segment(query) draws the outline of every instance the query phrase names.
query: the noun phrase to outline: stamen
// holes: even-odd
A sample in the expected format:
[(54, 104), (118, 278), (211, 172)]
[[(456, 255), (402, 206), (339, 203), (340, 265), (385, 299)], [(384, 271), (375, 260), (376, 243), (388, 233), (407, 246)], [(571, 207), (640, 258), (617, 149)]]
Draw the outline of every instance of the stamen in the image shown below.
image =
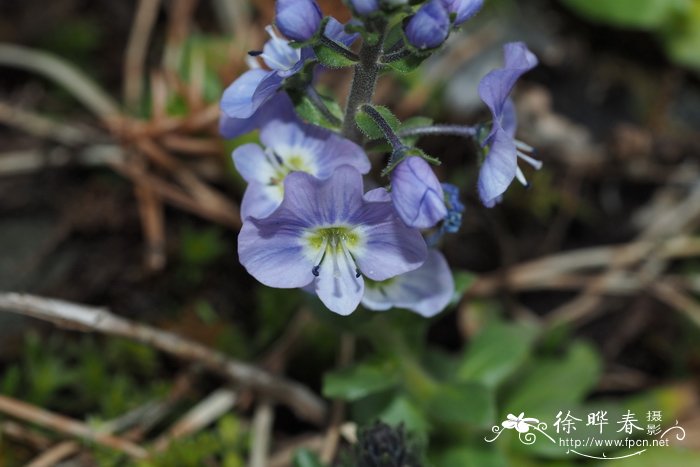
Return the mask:
[(522, 151), (529, 152), (534, 152), (534, 148), (531, 146), (519, 140), (515, 140), (515, 142), (516, 148)]
[(543, 164), (542, 162), (531, 157), (523, 153), (522, 151), (518, 150), (517, 152), (517, 156), (522, 159), (524, 160), (530, 165), (537, 170), (541, 169)]
[(319, 276), (319, 272), (320, 266), (325, 257), (326, 252), (327, 250), (328, 240), (324, 235), (321, 246), (317, 254), (313, 264), (315, 265), (312, 269), (312, 274), (317, 277)]
[(516, 170), (516, 177), (519, 182), (524, 186), (527, 188), (529, 185), (523, 173), (519, 167), (517, 167)]
[(263, 51), (252, 51), (254, 50), (250, 51), (249, 50), (248, 55), (251, 57), (257, 57), (263, 54)]
[(356, 265), (356, 263), (346, 244), (344, 237), (340, 241), (343, 252), (348, 265), (350, 267), (355, 264), (355, 278), (359, 278), (361, 274), (359, 269)]

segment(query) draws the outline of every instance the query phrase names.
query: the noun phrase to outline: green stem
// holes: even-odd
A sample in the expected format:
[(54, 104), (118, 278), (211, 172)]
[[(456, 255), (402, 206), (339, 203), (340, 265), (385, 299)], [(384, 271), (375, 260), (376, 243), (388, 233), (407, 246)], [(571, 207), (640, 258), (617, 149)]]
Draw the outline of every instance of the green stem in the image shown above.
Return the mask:
[(344, 119), (342, 132), (345, 137), (358, 143), (362, 142), (363, 136), (355, 121), (355, 116), (360, 106), (371, 101), (375, 89), (379, 68), (378, 60), (382, 52), (383, 43), (386, 26), (384, 25), (380, 28), (378, 40), (374, 43), (365, 42), (362, 47), (359, 53), (359, 62), (354, 68), (354, 74), (351, 89), (348, 98)]
[(406, 148), (403, 143), (383, 116), (370, 104), (365, 104), (361, 106), (362, 111), (366, 113), (375, 123), (379, 127), (387, 141), (391, 145), (394, 152), (398, 152)]
[(323, 99), (318, 93), (313, 86), (309, 85), (307, 88), (307, 95), (309, 99), (314, 106), (323, 116), (328, 122), (336, 126), (340, 126), (342, 122), (331, 112), (325, 103)]

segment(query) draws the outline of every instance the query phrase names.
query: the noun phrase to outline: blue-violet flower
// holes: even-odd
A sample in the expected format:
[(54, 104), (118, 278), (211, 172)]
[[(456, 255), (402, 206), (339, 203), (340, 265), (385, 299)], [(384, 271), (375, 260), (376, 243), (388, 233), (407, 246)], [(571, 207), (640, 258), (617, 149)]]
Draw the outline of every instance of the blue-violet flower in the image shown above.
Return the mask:
[(371, 168), (369, 160), (360, 146), (332, 132), (317, 126), (303, 123), (296, 119), (291, 121), (272, 120), (261, 127), (260, 137), (263, 147), (252, 143), (242, 145), (234, 150), (233, 157), (236, 168), (249, 184), (244, 195), (241, 206), (241, 215), (244, 220), (249, 216), (264, 218), (279, 206), (283, 198), (285, 177), (292, 171), (302, 171), (322, 179), (328, 178), (338, 166), (349, 165), (365, 175)]
[(405, 28), (405, 34), (410, 44), (419, 49), (430, 49), (435, 48), (442, 44), (447, 38), (449, 34), (450, 24), (449, 14), (441, 0), (431, 0), (421, 6), (415, 15), (410, 18)]
[(439, 313), (448, 305), (454, 294), (455, 289), (453, 277), (447, 262), (443, 255), (438, 250), (430, 249), (427, 258), (421, 267), (406, 273), (381, 282), (367, 282), (362, 300), (362, 304), (370, 310), (381, 311), (396, 307), (411, 310), (425, 317), (431, 317)]
[(483, 0), (441, 0), (444, 6), (450, 15), (454, 15), (454, 25), (459, 26), (472, 17), (483, 7)]
[(542, 164), (525, 153), (533, 151), (531, 147), (515, 139), (517, 124), (516, 112), (512, 101), (509, 96), (519, 77), (536, 66), (539, 61), (521, 41), (504, 45), (505, 64), (503, 68), (491, 71), (480, 81), (478, 91), (481, 98), (491, 111), (493, 119), (491, 131), (482, 143), (482, 147), (488, 147), (488, 151), (480, 170), (478, 182), (478, 189), (481, 200), (488, 207), (492, 207), (501, 200), (503, 194), (514, 178), (527, 186), (525, 178), (517, 163), (520, 158), (538, 170)]
[(373, 13), (379, 9), (379, 0), (349, 0), (349, 4), (353, 11), (359, 15), (364, 16)]
[(275, 22), (278, 28), (287, 38), (302, 42), (309, 40), (317, 31), (322, 19), (322, 14), (320, 8), (315, 0), (277, 0), (275, 8)]
[(363, 275), (374, 281), (382, 281), (418, 268), (426, 259), (427, 247), (418, 230), (406, 227), (395, 214), (391, 203), (366, 201), (363, 197), (362, 175), (353, 167), (339, 167), (327, 180), (320, 180), (304, 172), (293, 172), (286, 177), (284, 198), (280, 206), (264, 220), (251, 217), (245, 220), (238, 239), (238, 249), (240, 260), (249, 273), (266, 286), (281, 288), (301, 288), (313, 283), (317, 295), (330, 310), (343, 315), (351, 314), (358, 305), (364, 293)]
[(390, 177), (391, 183), (391, 199), (399, 215), (406, 225), (417, 228), (429, 228), (434, 226), (447, 215), (444, 199), (443, 189), (429, 164), (419, 156), (408, 156), (392, 170)]

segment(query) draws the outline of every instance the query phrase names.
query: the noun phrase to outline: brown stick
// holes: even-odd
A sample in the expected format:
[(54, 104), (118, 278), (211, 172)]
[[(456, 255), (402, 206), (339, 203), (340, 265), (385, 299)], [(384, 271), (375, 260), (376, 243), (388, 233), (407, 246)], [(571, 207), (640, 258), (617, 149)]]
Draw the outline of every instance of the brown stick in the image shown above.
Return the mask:
[(80, 444), (74, 441), (64, 441), (57, 444), (45, 451), (28, 463), (25, 467), (52, 467), (62, 460), (71, 455), (72, 455), (80, 450)]
[(125, 54), (123, 76), (123, 97), (128, 109), (136, 109), (140, 102), (143, 90), (144, 66), (151, 32), (156, 21), (161, 0), (139, 0)]
[(34, 423), (55, 431), (93, 442), (112, 449), (117, 450), (137, 459), (146, 458), (148, 454), (146, 450), (135, 444), (115, 436), (96, 432), (87, 425), (79, 421), (62, 415), (56, 414), (35, 406), (0, 394), (0, 411), (14, 417)]
[(185, 360), (198, 362), (208, 369), (241, 385), (259, 391), (269, 397), (286, 404), (301, 418), (320, 424), (325, 420), (327, 410), (325, 402), (301, 384), (273, 375), (256, 367), (231, 359), (224, 354), (197, 343), (167, 332), (117, 316), (104, 309), (89, 307), (63, 301), (16, 293), (0, 293), (0, 309), (49, 321), (66, 328), (84, 331), (97, 331), (110, 335), (125, 337), (151, 346)]

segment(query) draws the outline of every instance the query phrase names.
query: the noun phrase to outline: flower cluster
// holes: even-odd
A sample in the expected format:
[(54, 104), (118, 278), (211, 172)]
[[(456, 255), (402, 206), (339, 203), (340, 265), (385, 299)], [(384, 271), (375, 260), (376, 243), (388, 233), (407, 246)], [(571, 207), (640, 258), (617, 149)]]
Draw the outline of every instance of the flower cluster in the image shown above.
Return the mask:
[[(249, 273), (268, 287), (299, 288), (315, 293), (328, 309), (345, 316), (360, 306), (379, 311), (395, 307), (407, 308), (429, 318), (446, 307), (454, 294), (454, 281), (445, 257), (436, 249), (443, 235), (457, 232), (465, 209), (456, 186), (440, 182), (432, 167), (440, 162), (413, 145), (419, 136), (433, 134), (457, 134), (478, 142), (484, 156), (478, 180), (478, 193), (487, 207), (495, 206), (514, 178), (526, 183), (517, 161), (521, 159), (538, 169), (540, 163), (527, 154), (533, 149), (515, 139), (515, 109), (509, 95), (518, 78), (537, 64), (535, 56), (520, 42), (505, 45), (505, 66), (486, 75), (478, 86), (480, 96), (494, 116), (491, 124), (466, 127), (451, 125), (403, 125), (388, 109), (372, 105), (371, 100), (379, 70), (392, 69), (402, 73), (414, 68), (445, 42), (451, 31), (478, 13), (484, 0), (347, 0), (354, 17), (347, 25), (324, 15), (315, 0), (277, 0), (275, 24), (266, 28), (270, 38), (260, 51), (249, 52), (249, 69), (227, 88), (221, 100), (220, 132), (229, 139), (259, 129), (259, 142), (240, 145), (233, 152), (234, 165), (248, 184), (240, 207), (243, 223), (238, 242), (239, 259)], [(333, 100), (316, 91), (316, 77), (327, 68), (353, 68), (354, 77), (344, 114)], [(392, 149), (383, 173), (385, 185), (368, 191), (365, 186), (377, 185), (367, 178), (372, 166), (365, 150), (365, 142), (384, 139)], [(398, 25), (400, 34), (389, 33), (391, 25)]]

